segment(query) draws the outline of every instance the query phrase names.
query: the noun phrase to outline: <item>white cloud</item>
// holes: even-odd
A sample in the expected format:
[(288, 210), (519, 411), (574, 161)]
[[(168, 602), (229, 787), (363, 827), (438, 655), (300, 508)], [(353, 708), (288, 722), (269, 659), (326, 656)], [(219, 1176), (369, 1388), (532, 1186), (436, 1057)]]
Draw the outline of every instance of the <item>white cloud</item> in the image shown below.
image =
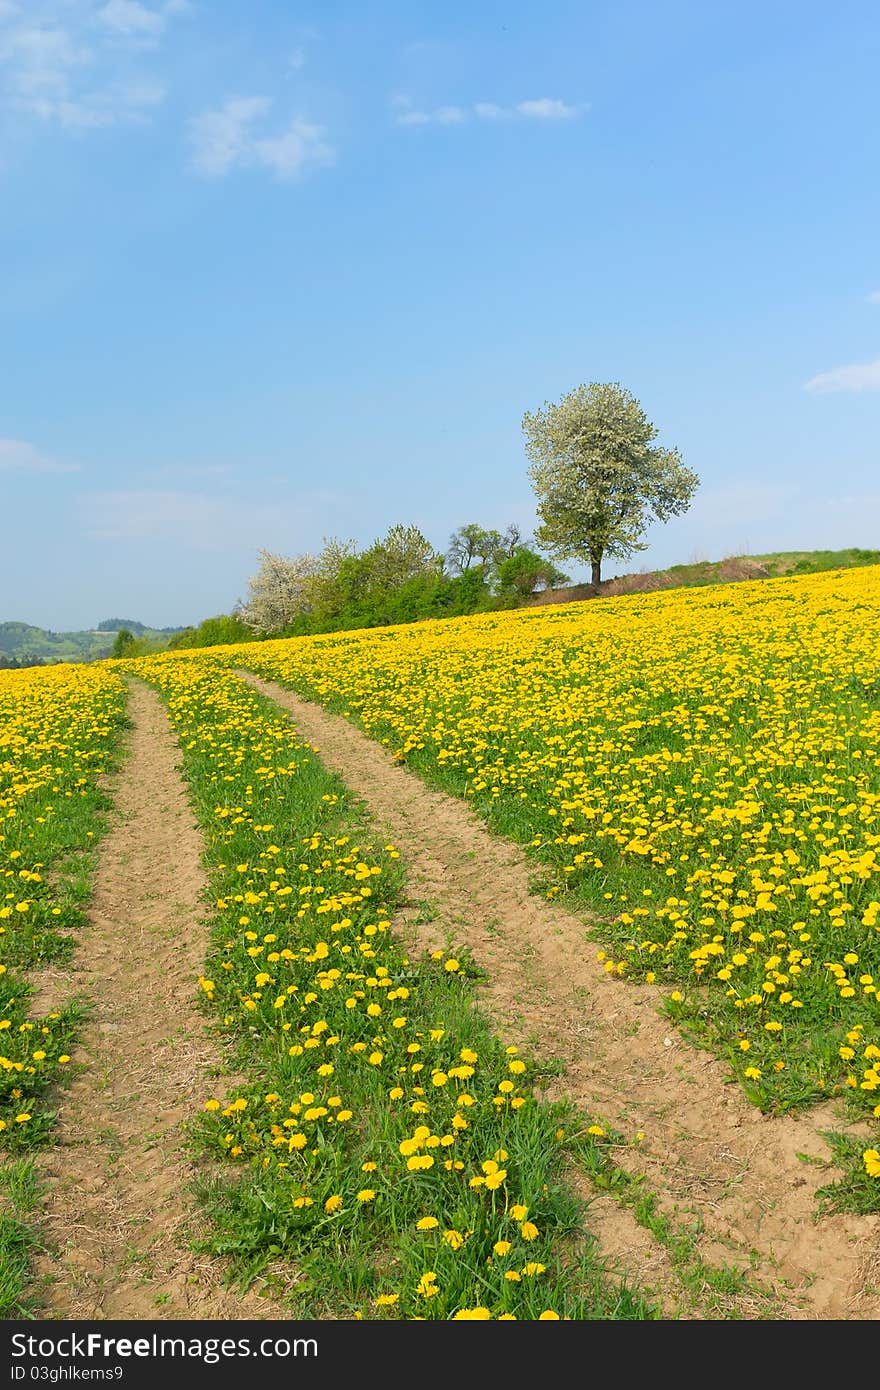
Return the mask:
[(880, 290), (869, 292), (866, 298), (867, 302), (874, 304), (880, 304)]
[(395, 120), (397, 124), (407, 126), (427, 125), (431, 123), (432, 117), (426, 112), (414, 108), (412, 101), (409, 97), (403, 94), (397, 94), (391, 97), (390, 104), (395, 113)]
[(468, 118), (468, 112), (460, 106), (447, 105), (430, 112), (417, 109), (412, 106), (407, 98), (397, 97), (392, 100), (392, 106), (397, 107), (396, 123), (405, 126), (418, 126), (430, 124), (451, 125), (464, 123)]
[(438, 109), (433, 115), (433, 119), (436, 123), (444, 125), (457, 124), (463, 123), (467, 118), (467, 113), (460, 107), (452, 105), (448, 105)]
[(253, 145), (253, 162), (270, 170), (281, 180), (294, 179), (308, 164), (324, 168), (335, 161), (335, 149), (325, 140), (326, 131), (320, 126), (297, 117), (293, 119), (285, 130), (277, 136), (255, 141)]
[(528, 118), (547, 120), (569, 119), (578, 114), (578, 108), (558, 99), (540, 98), (541, 99), (528, 100), (518, 103), (517, 110), (520, 114)]
[(473, 115), (479, 120), (495, 121), (508, 120), (513, 118), (551, 120), (571, 119), (587, 108), (568, 104), (560, 100), (545, 98), (520, 102), (512, 107), (506, 107), (492, 102), (480, 101), (469, 107), (446, 105), (429, 111), (416, 107), (408, 96), (398, 95), (391, 98), (391, 105), (395, 112), (395, 123), (404, 126), (422, 126), (431, 124), (448, 125), (465, 123)]
[(431, 117), (428, 113), (413, 109), (400, 112), (395, 119), (397, 124), (404, 126), (413, 126), (426, 125), (431, 123)]
[(880, 390), (880, 358), (867, 363), (848, 365), (818, 374), (805, 383), (804, 389), (817, 393), (854, 392)]
[(62, 99), (52, 103), (34, 103), (31, 109), (34, 113), (56, 122), (65, 131), (79, 132), (116, 125), (122, 121), (139, 124), (144, 123), (150, 110), (161, 103), (165, 97), (165, 88), (160, 82), (143, 79), (126, 84), (121, 82), (101, 91), (88, 94), (79, 100)]
[(309, 48), (322, 37), (317, 29), (309, 25), (297, 26), (294, 32), (295, 44), (287, 53), (287, 66), (293, 71), (299, 71), (304, 68), (308, 60)]
[(76, 71), (88, 66), (93, 60), (92, 52), (63, 29), (51, 27), (38, 28), (15, 26), (8, 30), (0, 30), (0, 69), (6, 77), (9, 91), (14, 103), (22, 109), (41, 116), (48, 114), (53, 107), (69, 99)]
[(490, 102), (477, 102), (474, 107), (474, 112), (479, 119), (493, 120), (506, 119), (512, 116), (513, 112), (509, 109)]
[(430, 111), (426, 111), (415, 107), (410, 97), (402, 94), (392, 96), (390, 103), (395, 113), (396, 124), (407, 126), (417, 126), (431, 124), (450, 125), (463, 124), (469, 117), (469, 110), (458, 105), (448, 104)]
[(251, 140), (249, 126), (268, 111), (270, 102), (262, 97), (229, 99), (221, 110), (204, 113), (190, 121), (190, 137), (192, 146), (194, 167), (203, 175), (216, 176), (225, 174), (241, 160)]
[(191, 121), (189, 130), (193, 165), (197, 172), (207, 177), (222, 177), (236, 168), (261, 167), (268, 169), (283, 181), (295, 178), (308, 165), (324, 166), (332, 163), (336, 153), (327, 141), (324, 128), (296, 116), (277, 135), (257, 137), (253, 127), (268, 113), (271, 104), (265, 96), (229, 99), (220, 110), (206, 112)]
[(109, 0), (98, 10), (96, 18), (98, 23), (115, 33), (127, 37), (135, 36), (156, 38), (164, 31), (167, 21), (167, 14), (153, 10), (136, 0)]
[(27, 442), (8, 439), (0, 439), (0, 472), (19, 472), (31, 474), (64, 473), (79, 471), (79, 465), (60, 461), (40, 453), (35, 446)]
[(145, 119), (145, 114), (165, 98), (164, 83), (143, 67), (145, 51), (159, 47), (172, 17), (186, 14), (189, 0), (168, 0), (162, 5), (134, 0), (32, 0), (19, 6), (0, 0), (0, 108), (21, 117), (75, 132)]

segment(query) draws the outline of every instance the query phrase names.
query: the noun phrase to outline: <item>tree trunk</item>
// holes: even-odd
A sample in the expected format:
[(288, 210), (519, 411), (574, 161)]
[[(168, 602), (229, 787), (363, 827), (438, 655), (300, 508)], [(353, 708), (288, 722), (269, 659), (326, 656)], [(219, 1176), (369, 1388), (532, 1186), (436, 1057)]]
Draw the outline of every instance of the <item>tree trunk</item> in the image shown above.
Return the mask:
[(602, 557), (600, 556), (591, 560), (591, 583), (594, 588), (599, 588), (601, 581), (601, 563)]

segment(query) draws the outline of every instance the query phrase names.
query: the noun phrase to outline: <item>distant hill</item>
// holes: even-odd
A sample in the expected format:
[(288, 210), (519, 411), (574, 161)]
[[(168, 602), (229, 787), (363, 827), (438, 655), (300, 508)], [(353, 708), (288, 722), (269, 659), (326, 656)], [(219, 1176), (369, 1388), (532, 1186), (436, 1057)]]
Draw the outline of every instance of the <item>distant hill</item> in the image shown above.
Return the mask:
[(599, 587), (599, 594), (590, 584), (540, 591), (529, 600), (530, 606), (576, 601), (599, 596), (612, 596), (630, 593), (777, 577), (789, 574), (809, 574), (838, 569), (880, 564), (880, 550), (851, 548), (839, 551), (775, 552), (761, 555), (728, 557), (719, 561), (699, 561), (686, 565), (676, 565), (663, 570), (629, 574), (603, 581)]
[(179, 632), (181, 628), (153, 629), (135, 621), (110, 619), (100, 623), (96, 629), (70, 632), (55, 632), (21, 622), (12, 621), (0, 623), (0, 667), (15, 663), (21, 665), (60, 662), (83, 662), (109, 656), (118, 628), (125, 626), (137, 636), (160, 640)]
[(99, 622), (95, 631), (100, 632), (114, 633), (125, 628), (136, 636), (142, 636), (146, 630), (144, 625), (134, 620), (124, 618), (120, 619), (113, 618)]
[(170, 636), (182, 631), (181, 627), (171, 627), (159, 629), (152, 629), (137, 621), (125, 618), (112, 618), (99, 623), (95, 631), (99, 633), (114, 633), (124, 629), (139, 637), (158, 634)]

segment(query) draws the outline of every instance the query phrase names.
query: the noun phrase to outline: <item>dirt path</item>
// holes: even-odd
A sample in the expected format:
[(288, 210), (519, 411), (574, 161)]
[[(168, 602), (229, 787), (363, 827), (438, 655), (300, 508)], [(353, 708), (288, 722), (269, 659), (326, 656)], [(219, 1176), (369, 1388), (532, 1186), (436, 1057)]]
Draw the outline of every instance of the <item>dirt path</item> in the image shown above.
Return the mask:
[[(581, 920), (529, 891), (530, 865), (520, 848), (491, 835), (465, 803), (430, 788), (349, 723), (273, 684), (239, 673), (291, 713), (298, 731), (366, 804), (400, 850), (407, 864), (410, 907), (403, 914), (422, 945), (466, 944), (490, 975), (481, 997), (503, 1027), (544, 1055), (562, 1058), (566, 1073), (554, 1089), (631, 1137), (643, 1130), (644, 1145), (618, 1154), (621, 1164), (644, 1174), (664, 1209), (702, 1227), (699, 1246), (703, 1259), (750, 1269), (780, 1297), (777, 1316), (808, 1318), (877, 1318), (880, 1300), (875, 1273), (880, 1252), (880, 1217), (833, 1216), (815, 1224), (815, 1189), (830, 1178), (828, 1171), (799, 1160), (798, 1153), (828, 1159), (828, 1149), (816, 1131), (840, 1123), (829, 1104), (801, 1117), (765, 1117), (747, 1102), (723, 1064), (693, 1048), (656, 1012), (660, 994), (649, 986), (636, 987), (604, 974)], [(601, 1224), (624, 1263), (630, 1254), (637, 1272), (644, 1259), (644, 1232), (614, 1215), (603, 1200)]]
[[(49, 1252), (41, 1259), (37, 1273), (45, 1279), (45, 1316), (67, 1318), (235, 1318), (264, 1316), (260, 1298), (241, 1299), (221, 1288), (226, 1266), (186, 1249), (186, 1226), (197, 1218), (187, 1187), (194, 1173), (182, 1149), (184, 1124), (223, 1066), (193, 1001), (205, 956), (200, 838), (181, 782), (177, 744), (158, 696), (134, 682), (130, 691), (130, 756), (114, 783), (115, 821), (102, 846), (88, 923), (81, 933), (67, 992), (83, 994), (92, 1011), (74, 1060), (84, 1068), (61, 1097), (57, 1142), (40, 1163), (46, 1181), (45, 1234)], [(53, 972), (52, 991), (59, 990), (59, 972)]]

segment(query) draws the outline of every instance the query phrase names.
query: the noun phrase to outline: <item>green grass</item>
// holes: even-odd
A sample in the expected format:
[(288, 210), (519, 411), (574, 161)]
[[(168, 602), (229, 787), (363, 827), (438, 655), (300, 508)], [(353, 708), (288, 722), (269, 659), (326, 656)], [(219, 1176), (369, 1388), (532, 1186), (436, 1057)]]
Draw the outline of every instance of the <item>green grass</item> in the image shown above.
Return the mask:
[(230, 674), (207, 663), (144, 662), (133, 668), (163, 693), (180, 737), (193, 804), (205, 834), (215, 916), (202, 990), (234, 1067), (248, 1079), (228, 1096), (208, 1097), (193, 1136), (197, 1151), (228, 1168), (225, 1176), (210, 1170), (199, 1187), (212, 1226), (205, 1247), (230, 1259), (235, 1276), (246, 1283), (281, 1259), (296, 1271), (290, 1305), (295, 1315), (448, 1318), (477, 1307), (497, 1316), (536, 1319), (545, 1311), (579, 1320), (655, 1318), (658, 1310), (635, 1290), (608, 1279), (584, 1221), (584, 1207), (566, 1184), (565, 1110), (537, 1098), (542, 1079), (532, 1063), (499, 1041), (472, 999), (473, 966), (465, 955), (411, 960), (388, 927), (406, 874), (392, 846), (384, 846), (340, 781), (297, 739), (285, 714)]
[[(880, 933), (876, 919), (878, 819), (876, 601), (874, 577), (841, 574), (840, 579), (786, 577), (745, 591), (725, 586), (691, 595), (637, 595), (584, 606), (577, 612), (470, 621), (448, 628), (350, 638), (238, 649), (232, 660), (346, 716), (427, 781), (468, 802), (492, 830), (519, 843), (535, 862), (541, 891), (593, 916), (592, 934), (610, 971), (667, 988), (668, 1013), (693, 1040), (725, 1059), (751, 1101), (766, 1111), (802, 1110), (823, 1097), (850, 1097), (869, 1113), (879, 1098), (868, 1062), (876, 1060)], [(875, 1209), (880, 1209), (880, 1183), (873, 1181)]]
[(851, 1212), (857, 1214), (877, 1213), (877, 1190), (878, 1178), (868, 1175), (863, 1158), (865, 1140), (839, 1131), (825, 1131), (823, 1136), (831, 1149), (833, 1157), (830, 1164), (844, 1170), (843, 1176), (818, 1189), (817, 1195), (821, 1210), (827, 1212)]
[[(823, 1098), (840, 1094), (844, 1069), (840, 1051), (854, 1026), (861, 1026), (870, 1038), (877, 1008), (868, 995), (853, 1001), (842, 1011), (833, 982), (821, 979), (805, 997), (806, 1007), (791, 1015), (780, 1038), (765, 1032), (762, 1019), (752, 1020), (728, 998), (726, 992), (695, 981), (688, 958), (665, 960), (641, 959), (635, 947), (632, 923), (619, 913), (618, 904), (651, 903), (666, 891), (656, 863), (623, 854), (607, 843), (572, 875), (565, 873), (572, 851), (551, 820), (552, 810), (529, 798), (472, 794), (472, 774), (464, 767), (444, 767), (435, 763), (431, 748), (412, 750), (405, 762), (429, 782), (460, 798), (466, 798), (494, 832), (518, 843), (542, 866), (533, 886), (546, 897), (557, 897), (595, 917), (590, 933), (597, 944), (613, 949), (616, 960), (625, 959), (627, 976), (635, 981), (652, 971), (667, 985), (686, 984), (687, 992), (679, 998), (668, 997), (666, 1011), (696, 1044), (726, 1058), (753, 1103), (767, 1111), (798, 1110)], [(811, 923), (810, 942), (800, 951), (822, 960), (835, 958), (840, 949), (839, 933), (822, 920)], [(880, 932), (859, 931), (860, 968), (880, 980)], [(759, 710), (740, 712), (741, 741), (745, 752), (750, 724), (758, 722)], [(271, 664), (239, 656), (237, 661), (272, 679)], [(667, 748), (675, 744), (662, 725), (663, 703), (658, 702), (658, 745)], [(369, 731), (376, 740), (392, 742), (396, 734), (392, 726), (379, 724)], [(762, 961), (756, 952), (753, 967), (755, 989), (760, 990), (765, 975)], [(786, 1045), (786, 1071), (773, 1072), (781, 1041)], [(746, 1069), (767, 1068), (759, 1081), (746, 1076)], [(798, 948), (798, 933), (779, 949)], [(344, 698), (328, 701), (328, 708), (342, 710)], [(650, 723), (651, 706), (644, 707), (643, 716)], [(635, 751), (643, 756), (647, 743)]]
[(852, 548), (835, 551), (823, 550), (800, 552), (774, 552), (751, 557), (767, 568), (771, 575), (778, 576), (789, 574), (811, 574), (840, 569), (880, 564), (880, 550)]
[(98, 781), (117, 765), (120, 736), (126, 725), (124, 686), (115, 677), (80, 692), (78, 673), (9, 673), (0, 684), (0, 928), (0, 1311), (7, 1316), (26, 1316), (29, 1306), (27, 1290), (30, 1255), (38, 1242), (29, 1218), (38, 1203), (34, 1168), (24, 1155), (53, 1141), (57, 1090), (72, 1074), (71, 1056), (84, 1014), (83, 1006), (72, 998), (42, 1016), (34, 1012), (32, 976), (47, 964), (64, 965), (71, 957), (75, 931), (83, 921), (98, 844), (107, 827), (108, 797)]
[(700, 560), (685, 564), (673, 565), (655, 573), (662, 587), (695, 587), (730, 582), (729, 568), (739, 565), (743, 567), (754, 566), (754, 573), (744, 573), (739, 577), (753, 579), (780, 577), (786, 575), (806, 575), (842, 569), (880, 564), (880, 550), (849, 548), (837, 551), (800, 551), (731, 556), (719, 561)]
[(26, 1318), (32, 1316), (33, 1304), (29, 1290), (31, 1258), (40, 1243), (35, 1230), (34, 1219), (39, 1205), (40, 1189), (34, 1163), (26, 1158), (0, 1164), (0, 1319)]

